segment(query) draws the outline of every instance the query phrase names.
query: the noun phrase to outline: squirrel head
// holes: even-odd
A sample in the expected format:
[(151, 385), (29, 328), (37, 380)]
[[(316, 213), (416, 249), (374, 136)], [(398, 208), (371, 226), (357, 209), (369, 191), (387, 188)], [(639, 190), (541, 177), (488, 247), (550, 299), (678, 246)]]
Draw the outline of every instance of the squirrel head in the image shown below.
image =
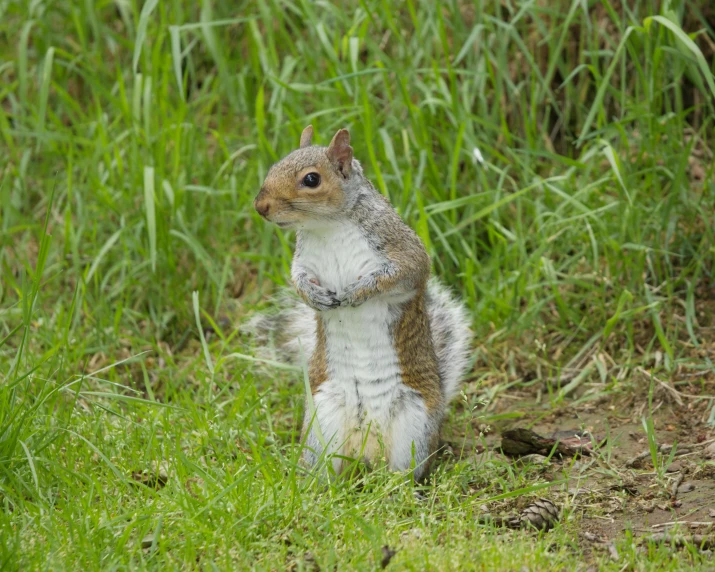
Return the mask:
[(299, 148), (291, 153), (271, 167), (259, 192), (254, 201), (254, 208), (265, 219), (283, 228), (303, 225), (337, 218), (345, 209), (352, 182), (360, 173), (360, 167), (353, 159), (353, 150), (350, 144), (349, 132), (345, 129), (340, 129), (334, 136), (328, 147), (311, 146), (313, 129), (310, 124), (302, 133)]

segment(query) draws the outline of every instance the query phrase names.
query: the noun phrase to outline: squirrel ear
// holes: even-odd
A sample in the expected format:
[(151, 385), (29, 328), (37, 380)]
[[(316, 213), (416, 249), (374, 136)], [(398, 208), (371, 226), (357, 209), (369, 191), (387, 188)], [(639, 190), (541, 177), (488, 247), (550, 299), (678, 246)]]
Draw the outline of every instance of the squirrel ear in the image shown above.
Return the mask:
[(351, 166), (353, 155), (353, 150), (350, 144), (350, 136), (347, 129), (340, 129), (333, 138), (327, 150), (328, 159), (336, 166), (344, 178), (348, 178), (351, 170)]
[(313, 129), (312, 125), (308, 125), (303, 131), (300, 138), (300, 148), (303, 148), (311, 146), (312, 139), (313, 133)]

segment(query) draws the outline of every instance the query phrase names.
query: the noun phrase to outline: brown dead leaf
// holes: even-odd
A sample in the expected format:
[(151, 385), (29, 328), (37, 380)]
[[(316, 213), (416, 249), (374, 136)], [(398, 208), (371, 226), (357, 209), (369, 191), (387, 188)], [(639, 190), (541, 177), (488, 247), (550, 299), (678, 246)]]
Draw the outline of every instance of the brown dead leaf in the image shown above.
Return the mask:
[[(592, 447), (592, 437), (583, 438), (587, 435), (578, 431), (555, 432), (556, 437), (548, 438), (542, 436), (529, 429), (523, 428), (516, 428), (502, 432), (501, 448), (504, 453), (511, 456), (522, 456), (531, 454), (548, 455), (554, 450), (555, 455), (561, 457), (573, 457), (579, 455), (590, 456)], [(561, 435), (567, 436), (562, 439)]]

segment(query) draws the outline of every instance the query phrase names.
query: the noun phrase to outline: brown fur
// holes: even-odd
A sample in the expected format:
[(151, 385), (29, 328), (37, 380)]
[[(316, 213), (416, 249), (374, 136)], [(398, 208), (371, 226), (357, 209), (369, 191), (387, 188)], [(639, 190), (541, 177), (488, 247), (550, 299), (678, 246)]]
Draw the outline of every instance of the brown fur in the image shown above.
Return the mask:
[(312, 143), (313, 129), (312, 125), (308, 125), (303, 131), (300, 139), (299, 148), (305, 148), (311, 146)]
[(406, 304), (402, 317), (394, 329), (394, 339), (401, 370), (403, 383), (421, 394), (429, 411), (434, 412), (441, 410), (442, 398), (437, 361), (432, 342), (428, 319), (425, 311), (424, 288), (415, 297)]
[[(318, 215), (324, 216), (339, 215), (344, 209), (344, 196), (342, 181), (349, 176), (353, 154), (347, 130), (338, 131), (328, 147), (311, 146), (313, 131), (312, 126), (308, 126), (302, 133), (299, 148), (271, 167), (260, 191), (254, 202), (255, 209), (266, 219), (279, 225), (285, 227), (299, 223)], [(314, 188), (309, 188), (302, 184), (303, 178), (310, 172), (317, 172), (321, 178), (320, 186)]]
[(316, 315), (316, 345), (309, 364), (309, 379), (312, 394), (315, 394), (322, 383), (326, 381), (328, 376), (327, 347), (324, 327), (320, 316)]
[[(282, 226), (287, 226), (304, 221), (314, 215), (338, 211), (342, 206), (344, 198), (338, 175), (325, 155), (325, 151), (314, 147), (310, 147), (296, 151), (271, 168), (258, 195), (254, 201), (254, 206), (258, 212), (268, 220)], [(302, 179), (308, 172), (317, 172), (321, 177), (321, 184), (315, 189), (302, 186)]]

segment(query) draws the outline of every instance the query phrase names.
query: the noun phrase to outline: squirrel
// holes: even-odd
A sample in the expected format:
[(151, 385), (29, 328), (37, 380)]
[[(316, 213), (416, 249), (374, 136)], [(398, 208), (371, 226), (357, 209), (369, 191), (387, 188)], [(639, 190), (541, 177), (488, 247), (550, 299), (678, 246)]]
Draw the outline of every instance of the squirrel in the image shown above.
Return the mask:
[(288, 301), (280, 314), (255, 318), (250, 329), (261, 338), (274, 340), (290, 359), (301, 360), (301, 349), (307, 359), (314, 418), (307, 399), (303, 430), (304, 449), (302, 461), (312, 468), (324, 454), (330, 459), (336, 475), (344, 468), (345, 458), (359, 458), (369, 464), (384, 454), (391, 471), (412, 470), (416, 481), (426, 477), (438, 446), (440, 429), (449, 401), (459, 393), (471, 334), (465, 310), (430, 273), (431, 261), (423, 242), (365, 176), (359, 162), (354, 158), (348, 130), (339, 129), (328, 147), (312, 145), (313, 128), (309, 125), (302, 133), (299, 148), (271, 166), (253, 205), (260, 216), (281, 228), (298, 231), (290, 278), (301, 300)]

